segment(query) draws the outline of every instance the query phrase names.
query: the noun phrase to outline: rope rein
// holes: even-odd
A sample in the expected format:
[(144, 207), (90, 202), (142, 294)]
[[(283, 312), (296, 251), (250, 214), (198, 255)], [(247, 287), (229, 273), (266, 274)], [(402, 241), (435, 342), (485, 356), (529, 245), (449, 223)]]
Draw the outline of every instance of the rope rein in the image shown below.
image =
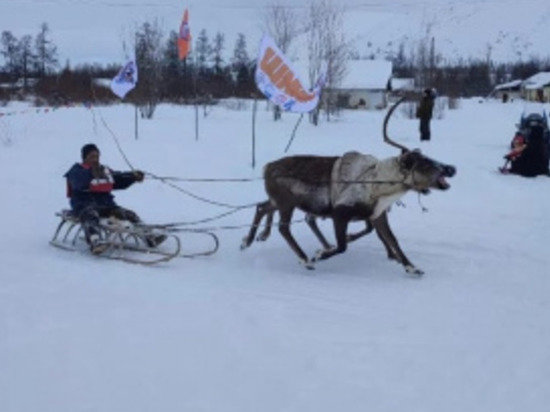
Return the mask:
[[(239, 205), (235, 205), (217, 201), (197, 195), (177, 185), (172, 182), (186, 182), (217, 183), (222, 182), (243, 183), (261, 181), (266, 180), (262, 177), (252, 178), (186, 178), (166, 176), (159, 176), (151, 172), (144, 171), (145, 176), (153, 180), (157, 180), (162, 183), (198, 201), (208, 204), (230, 209), (231, 210), (210, 217), (194, 221), (184, 221), (165, 224), (154, 224), (150, 227), (162, 228), (172, 232), (183, 231), (193, 231), (200, 232), (205, 231), (238, 229), (250, 227), (250, 224), (236, 225), (231, 225), (212, 227), (205, 227), (198, 229), (182, 228), (184, 227), (202, 224), (218, 220), (236, 213), (239, 211), (257, 206), (257, 202), (248, 204)], [(320, 183), (363, 184), (403, 184), (407, 177), (407, 173), (403, 173), (403, 179), (399, 180), (365, 180), (361, 179), (357, 180), (311, 180), (310, 183)], [(110, 136), (113, 140), (120, 154), (131, 171), (136, 171), (122, 147), (119, 140), (116, 135), (106, 122), (100, 110), (98, 110), (98, 116), (102, 125), (108, 132)], [(97, 130), (96, 113), (92, 104), (92, 111), (94, 127), (94, 131), (97, 135)], [(419, 203), (423, 212), (428, 210), (421, 204), (419, 192)], [(292, 224), (306, 221), (304, 219), (289, 222)], [(92, 85), (93, 96), (95, 101), (95, 91)], [(398, 206), (404, 206), (403, 202), (399, 201)], [(411, 171), (414, 180), (414, 167)], [(361, 174), (362, 177), (367, 171)]]
[(148, 172), (144, 172), (146, 176), (159, 181), (164, 184), (180, 192), (185, 194), (190, 197), (205, 203), (213, 205), (227, 208), (231, 209), (235, 212), (239, 210), (248, 208), (255, 207), (257, 203), (254, 203), (242, 205), (233, 205), (229, 204), (208, 199), (197, 195), (187, 190), (186, 190), (175, 184), (171, 183), (170, 179), (154, 175), (153, 173)]

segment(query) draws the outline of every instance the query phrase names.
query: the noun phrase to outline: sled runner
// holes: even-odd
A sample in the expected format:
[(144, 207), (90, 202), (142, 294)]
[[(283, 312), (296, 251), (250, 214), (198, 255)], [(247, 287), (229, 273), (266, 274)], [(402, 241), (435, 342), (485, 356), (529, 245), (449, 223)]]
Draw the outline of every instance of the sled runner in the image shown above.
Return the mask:
[[(137, 264), (150, 265), (168, 261), (176, 257), (193, 257), (210, 255), (216, 252), (219, 246), (218, 236), (210, 232), (186, 230), (169, 225), (158, 225), (136, 224), (110, 217), (100, 219), (101, 243), (101, 251), (95, 256)], [(55, 214), (61, 219), (50, 242), (51, 245), (65, 250), (91, 253), (78, 218), (72, 214), (70, 210), (64, 210)], [(182, 251), (181, 241), (176, 232), (185, 232), (187, 237), (204, 237), (207, 242), (203, 249)], [(157, 246), (151, 244), (151, 235), (162, 240), (162, 243)], [(193, 239), (189, 243), (202, 245), (205, 240)]]

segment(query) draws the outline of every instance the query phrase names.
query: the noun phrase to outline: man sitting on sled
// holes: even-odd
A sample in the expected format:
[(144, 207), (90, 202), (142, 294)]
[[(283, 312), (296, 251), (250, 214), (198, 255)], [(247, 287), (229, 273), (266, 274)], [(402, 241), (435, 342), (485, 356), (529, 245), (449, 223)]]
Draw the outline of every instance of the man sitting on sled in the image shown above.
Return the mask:
[[(108, 246), (101, 238), (100, 218), (113, 217), (133, 223), (142, 223), (141, 219), (134, 211), (118, 206), (115, 202), (111, 190), (126, 189), (134, 183), (144, 181), (144, 173), (140, 171), (117, 172), (100, 163), (100, 152), (95, 144), (85, 144), (81, 150), (82, 163), (75, 163), (64, 176), (67, 180), (67, 195), (70, 199), (72, 213), (78, 218), (82, 226), (87, 241), (93, 254), (99, 254), (106, 250)], [(163, 235), (149, 235), (146, 239), (148, 247), (155, 247), (167, 238)]]

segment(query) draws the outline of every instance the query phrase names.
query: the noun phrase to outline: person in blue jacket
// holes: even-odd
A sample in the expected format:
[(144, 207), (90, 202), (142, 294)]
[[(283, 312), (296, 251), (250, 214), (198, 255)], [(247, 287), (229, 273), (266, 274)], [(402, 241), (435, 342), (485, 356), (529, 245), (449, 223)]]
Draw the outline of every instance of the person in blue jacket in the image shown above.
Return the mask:
[[(97, 254), (102, 253), (108, 246), (102, 241), (99, 227), (100, 217), (114, 217), (134, 223), (140, 223), (141, 219), (134, 211), (119, 206), (114, 200), (112, 190), (126, 189), (136, 182), (142, 182), (144, 178), (144, 173), (138, 170), (124, 172), (114, 171), (100, 163), (100, 151), (95, 144), (90, 143), (83, 146), (81, 150), (82, 163), (75, 163), (64, 176), (67, 181), (67, 194), (70, 199), (72, 213), (79, 218), (92, 253)], [(164, 240), (163, 236), (155, 236), (151, 235), (146, 238), (149, 247), (154, 247)]]

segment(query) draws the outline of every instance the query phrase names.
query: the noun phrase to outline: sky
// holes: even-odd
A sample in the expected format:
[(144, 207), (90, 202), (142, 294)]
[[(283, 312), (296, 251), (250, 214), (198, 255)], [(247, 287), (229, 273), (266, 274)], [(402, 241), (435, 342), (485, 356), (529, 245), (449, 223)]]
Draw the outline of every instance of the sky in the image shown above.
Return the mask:
[[(548, 58), (547, 42), (550, 34), (547, 22), (550, 17), (550, 3), (545, 0), (524, 0), (519, 8), (516, 0), (497, 0), (444, 1), (438, 0), (403, 0), (388, 2), (368, 2), (357, 0), (338, 2), (344, 9), (344, 32), (361, 57), (387, 57), (387, 50), (397, 51), (400, 44), (404, 44), (413, 51), (419, 40), (427, 36), (436, 38), (436, 47), (443, 57), (450, 61), (473, 58), (486, 59), (489, 53), (494, 61), (515, 61), (534, 57)], [(158, 20), (165, 31), (178, 30), (184, 8), (189, 8), (191, 32), (196, 36), (200, 30), (206, 29), (211, 38), (220, 30), (226, 37), (226, 52), (230, 56), (239, 32), (245, 34), (250, 57), (256, 55), (263, 30), (261, 22), (269, 0), (205, 0), (185, 2), (173, 0), (115, 0), (103, 1), (81, 0), (1, 0), (0, 5), (0, 30), (10, 30), (17, 37), (29, 34), (34, 36), (44, 21), (50, 25), (52, 40), (57, 44), (61, 64), (99, 63), (104, 64), (124, 62), (130, 54), (122, 45), (131, 43), (135, 29), (145, 21)], [(300, 0), (286, 3), (296, 11), (298, 20), (302, 19), (308, 3)], [(296, 57), (305, 56), (308, 50), (296, 50)]]
[[(456, 110), (446, 111), (432, 122), (432, 141), (420, 144), (417, 121), (397, 112), (389, 124), (389, 134), (400, 143), (458, 168), (449, 190), (420, 197), (409, 193), (388, 213), (391, 226), (409, 260), (426, 272), (422, 277), (410, 276), (401, 266), (388, 260), (379, 239), (373, 234), (350, 245), (347, 253), (317, 264), (314, 272), (303, 268), (275, 228), (270, 239), (241, 252), (239, 247), (252, 221), (255, 204), (266, 199), (261, 178), (262, 165), (283, 156), (298, 154), (339, 155), (353, 149), (382, 159), (397, 155), (397, 149), (382, 142), (381, 129), (384, 111), (343, 111), (339, 117), (315, 127), (303, 121), (288, 152), (284, 152), (298, 117), (287, 113), (275, 124), (263, 103), (258, 106), (254, 168), (252, 164), (252, 116), (250, 104), (227, 101), (199, 118), (199, 136), (195, 136), (194, 109), (161, 104), (151, 121), (140, 120), (136, 139), (133, 106), (122, 104), (106, 107), (32, 108), (20, 103), (1, 108), (0, 125), (0, 186), (4, 193), (0, 207), (0, 371), (0, 411), (9, 412), (161, 411), (166, 412), (365, 412), (465, 412), (546, 412), (550, 403), (550, 325), (548, 321), (550, 289), (548, 244), (550, 195), (548, 177), (530, 179), (497, 173), (526, 104), (518, 100), (506, 105), (494, 100), (461, 99)], [(183, 227), (212, 230), (220, 239), (220, 248), (213, 256), (190, 259), (178, 258), (150, 268), (57, 249), (48, 244), (59, 221), (54, 213), (68, 206), (63, 175), (79, 158), (81, 146), (92, 141), (100, 147), (102, 162), (117, 170), (137, 168), (156, 175), (186, 179), (226, 179), (215, 182), (171, 181), (177, 188), (151, 178), (115, 194), (117, 202), (136, 211), (149, 223), (209, 221)], [(291, 231), (310, 257), (320, 246), (297, 212)], [(180, 234), (183, 250), (200, 250), (205, 239), (187, 231)], [(320, 221), (321, 228), (332, 241), (330, 221)]]

